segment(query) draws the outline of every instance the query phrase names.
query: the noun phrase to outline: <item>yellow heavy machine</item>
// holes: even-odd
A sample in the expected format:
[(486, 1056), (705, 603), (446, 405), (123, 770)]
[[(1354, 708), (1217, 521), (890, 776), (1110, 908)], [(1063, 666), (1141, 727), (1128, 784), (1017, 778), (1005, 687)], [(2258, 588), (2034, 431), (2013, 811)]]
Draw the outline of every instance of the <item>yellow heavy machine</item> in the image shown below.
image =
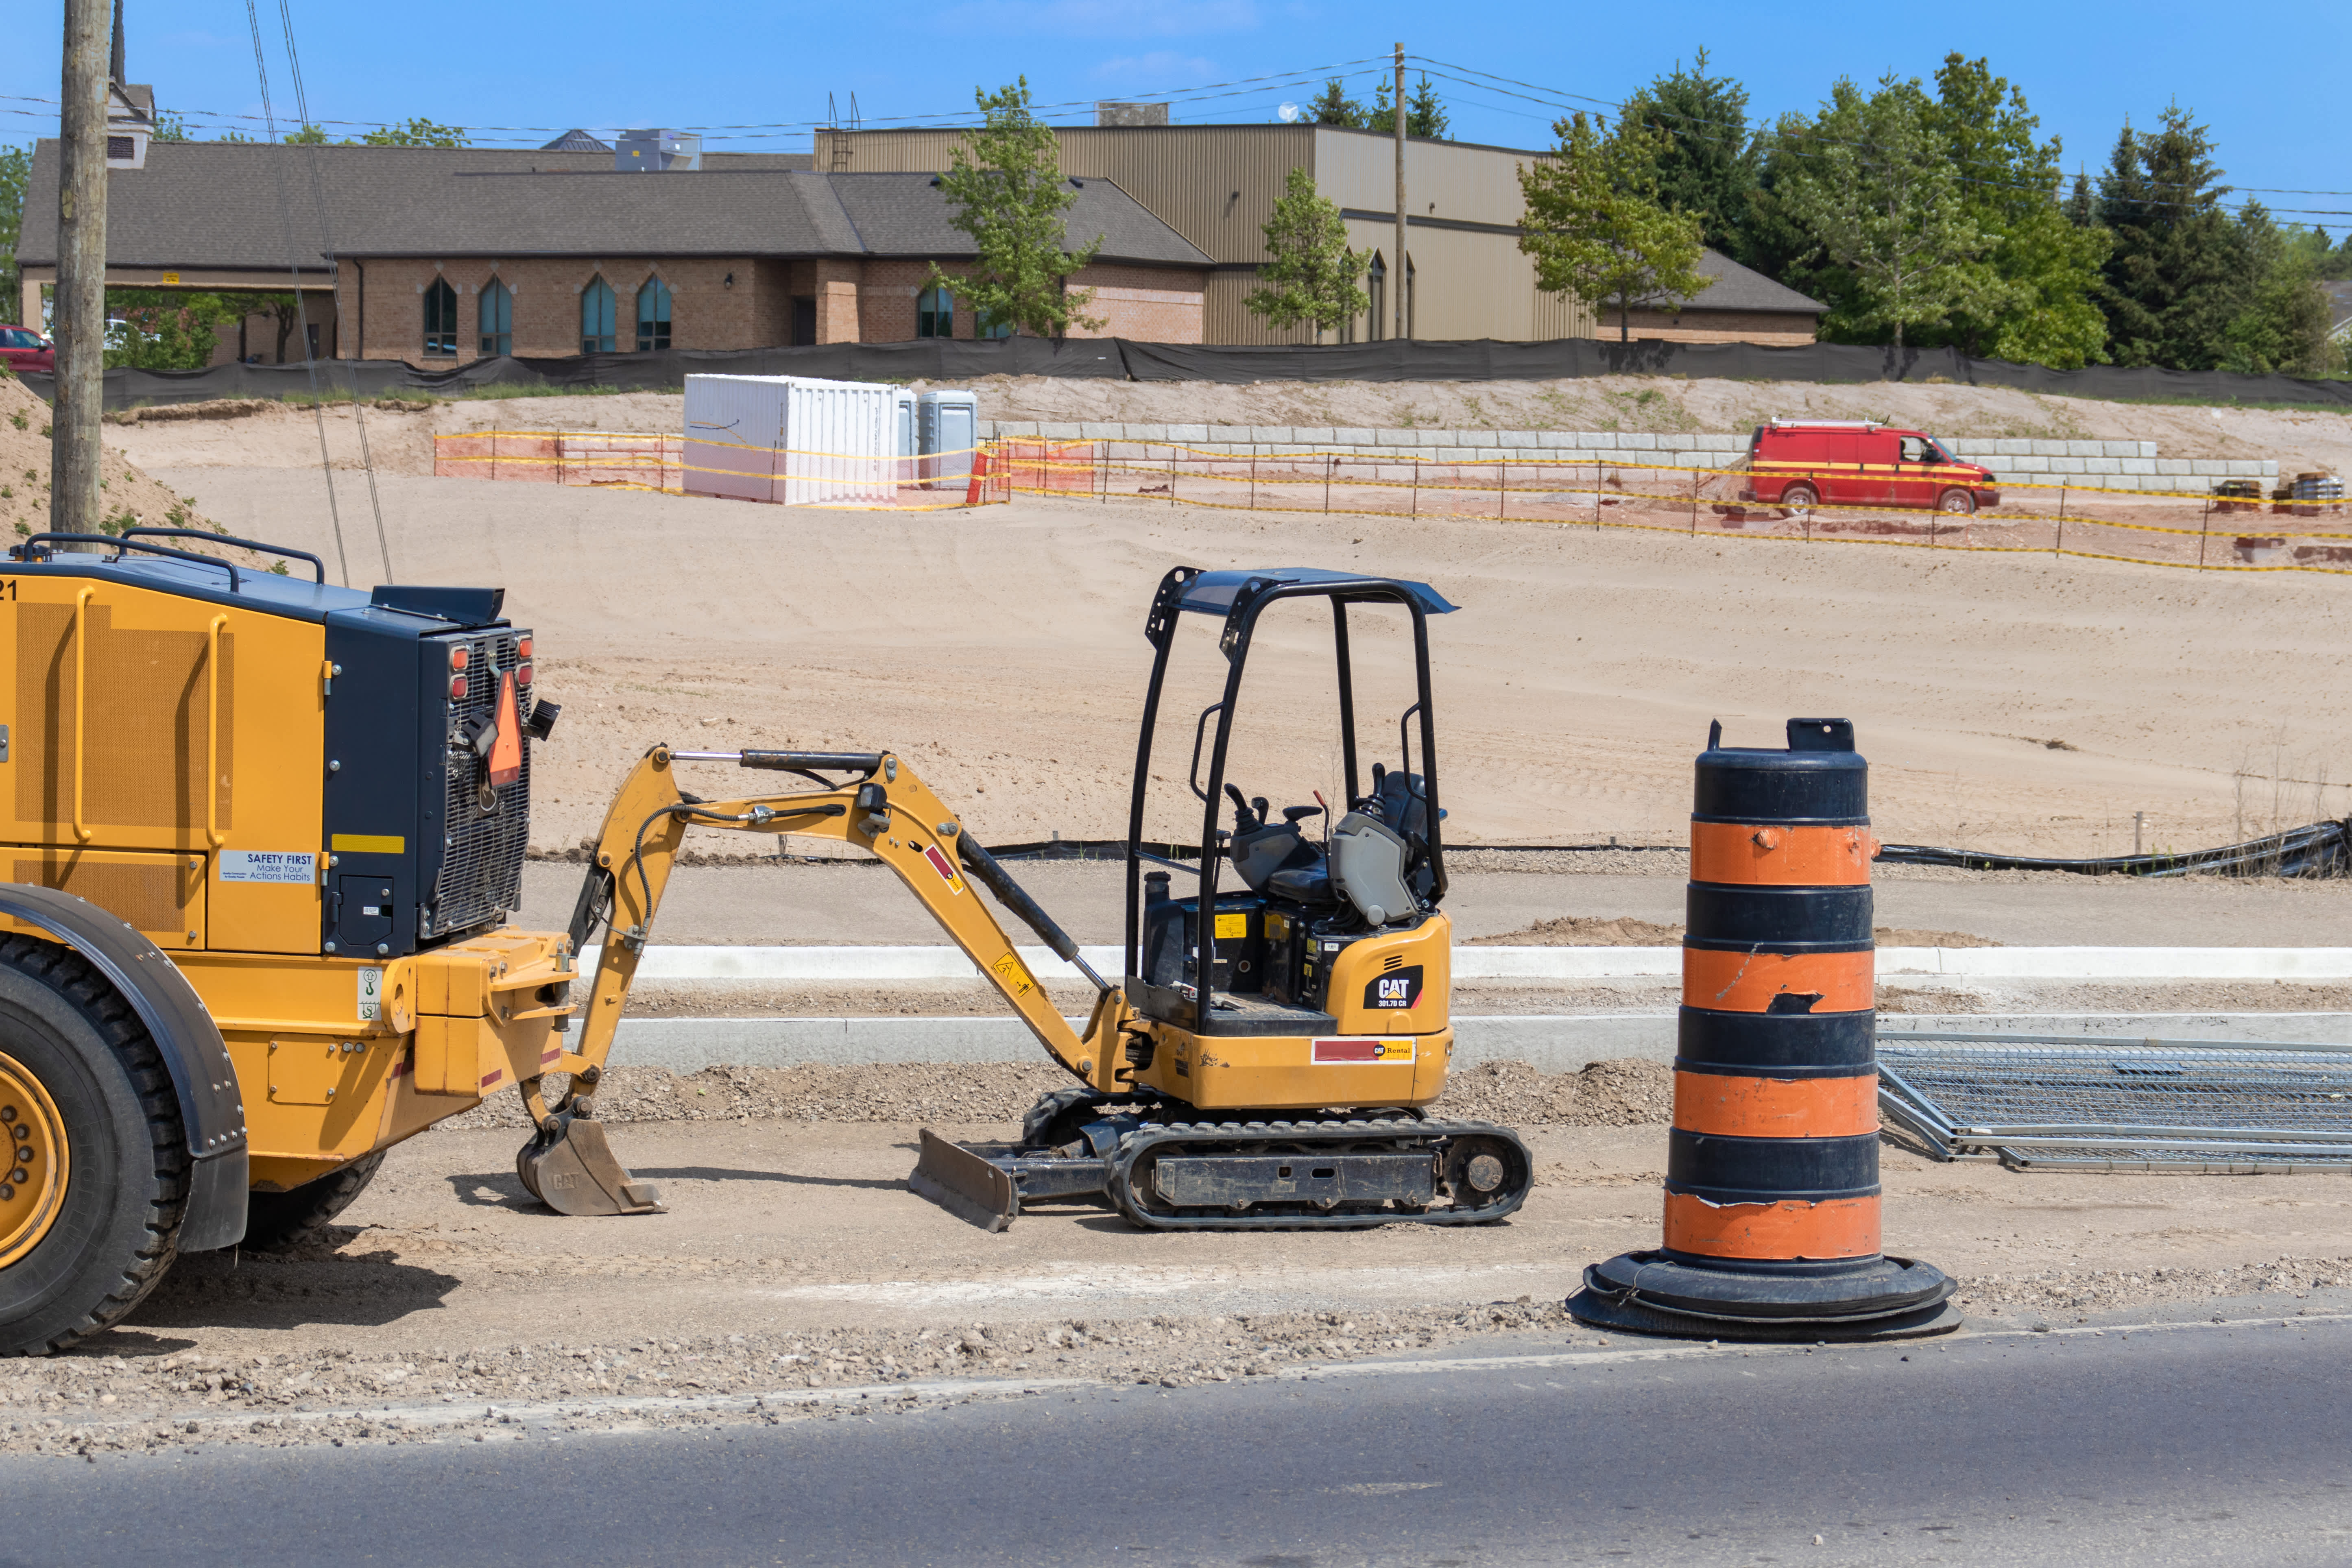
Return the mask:
[[(1326, 571), (1169, 573), (1146, 626), (1154, 653), (1127, 845), (1127, 974), (1109, 984), (898, 756), (887, 752), (648, 751), (612, 803), (568, 931), (516, 930), (534, 751), (559, 714), (537, 691), (531, 633), (508, 621), (499, 589), (330, 586), (316, 559), (281, 547), (219, 540), (310, 564), (314, 581), (248, 571), (134, 529), (122, 536), (35, 535), (0, 570), (0, 690), (14, 695), (0, 737), (9, 868), (0, 898), (0, 1352), (56, 1350), (120, 1320), (184, 1251), (285, 1245), (314, 1234), (359, 1194), (390, 1146), (509, 1087), (520, 1090), (538, 1129), (517, 1160), (524, 1185), (567, 1215), (652, 1213), (658, 1198), (612, 1155), (593, 1100), (675, 858), (690, 826), (835, 837), (884, 859), (1075, 1079), (1032, 1110), (1018, 1142), (969, 1148), (925, 1134), (912, 1186), (974, 1222), (997, 1227), (1038, 1201), (1101, 1201), (1152, 1228), (1490, 1222), (1516, 1209), (1529, 1184), (1528, 1152), (1507, 1128), (1426, 1117), (1451, 1058), (1449, 952), (1425, 616), (1453, 608), (1425, 585)], [(1251, 634), (1266, 607), (1298, 597), (1328, 601), (1334, 631), (1347, 811), (1332, 823), (1319, 804), (1274, 813), (1225, 779)], [(1215, 623), (1225, 690), (1195, 724), (1192, 788), (1204, 807), (1198, 858), (1152, 850), (1143, 838), (1152, 735), (1177, 627), (1189, 613)], [(1398, 721), (1403, 753), (1360, 794), (1347, 626), (1355, 605), (1401, 606), (1411, 621), (1418, 696)], [(974, 889), (975, 881), (1097, 986), (1087, 1027), (1074, 1032)], [(679, 786), (688, 763), (793, 774), (793, 790), (706, 800)], [(1170, 894), (1170, 871), (1198, 878), (1191, 897)]]

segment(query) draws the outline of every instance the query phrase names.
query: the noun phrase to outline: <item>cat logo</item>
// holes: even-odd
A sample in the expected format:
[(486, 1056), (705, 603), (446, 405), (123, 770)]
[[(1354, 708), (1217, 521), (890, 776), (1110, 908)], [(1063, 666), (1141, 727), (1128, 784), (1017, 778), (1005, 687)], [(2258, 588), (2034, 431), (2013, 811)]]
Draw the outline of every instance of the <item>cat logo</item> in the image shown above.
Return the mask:
[(1412, 964), (1374, 977), (1366, 984), (1363, 1005), (1366, 1008), (1390, 1010), (1409, 1010), (1416, 1005), (1423, 985), (1424, 966)]

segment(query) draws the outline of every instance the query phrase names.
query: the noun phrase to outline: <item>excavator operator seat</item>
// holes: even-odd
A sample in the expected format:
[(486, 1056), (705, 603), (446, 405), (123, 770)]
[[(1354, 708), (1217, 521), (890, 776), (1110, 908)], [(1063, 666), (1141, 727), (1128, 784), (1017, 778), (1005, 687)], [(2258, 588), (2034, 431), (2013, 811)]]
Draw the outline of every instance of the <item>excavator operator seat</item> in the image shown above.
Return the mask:
[(1375, 929), (1417, 913), (1420, 904), (1406, 879), (1411, 847), (1404, 837), (1384, 822), (1365, 812), (1350, 812), (1333, 830), (1329, 853), (1330, 879), (1370, 926)]

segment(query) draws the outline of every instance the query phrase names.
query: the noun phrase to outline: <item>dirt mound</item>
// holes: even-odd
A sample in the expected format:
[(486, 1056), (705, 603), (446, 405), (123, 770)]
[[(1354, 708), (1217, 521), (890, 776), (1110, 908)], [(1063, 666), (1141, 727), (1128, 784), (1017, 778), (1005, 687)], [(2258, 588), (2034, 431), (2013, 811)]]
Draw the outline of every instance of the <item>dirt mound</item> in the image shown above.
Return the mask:
[[(48, 529), (52, 465), (51, 409), (14, 376), (0, 374), (0, 521), (9, 541)], [(101, 509), (105, 521), (116, 528), (142, 523), (151, 526), (205, 528), (212, 526), (195, 511), (194, 498), (180, 496), (134, 466), (122, 453), (108, 446), (101, 456)]]

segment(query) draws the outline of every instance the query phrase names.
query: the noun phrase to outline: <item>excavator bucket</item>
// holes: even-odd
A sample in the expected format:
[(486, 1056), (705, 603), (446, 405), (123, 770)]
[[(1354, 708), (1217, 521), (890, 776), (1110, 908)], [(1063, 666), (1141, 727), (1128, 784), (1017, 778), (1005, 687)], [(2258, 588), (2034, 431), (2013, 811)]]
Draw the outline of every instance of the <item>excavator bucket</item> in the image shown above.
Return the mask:
[(569, 1215), (604, 1216), (666, 1212), (654, 1184), (636, 1180), (611, 1152), (602, 1122), (569, 1107), (550, 1112), (535, 1135), (517, 1154), (517, 1174), (527, 1191), (558, 1213)]
[(971, 1224), (990, 1232), (1004, 1230), (1020, 1211), (1019, 1197), (1010, 1173), (981, 1154), (923, 1129), (919, 1131), (919, 1160), (908, 1183), (913, 1192)]

